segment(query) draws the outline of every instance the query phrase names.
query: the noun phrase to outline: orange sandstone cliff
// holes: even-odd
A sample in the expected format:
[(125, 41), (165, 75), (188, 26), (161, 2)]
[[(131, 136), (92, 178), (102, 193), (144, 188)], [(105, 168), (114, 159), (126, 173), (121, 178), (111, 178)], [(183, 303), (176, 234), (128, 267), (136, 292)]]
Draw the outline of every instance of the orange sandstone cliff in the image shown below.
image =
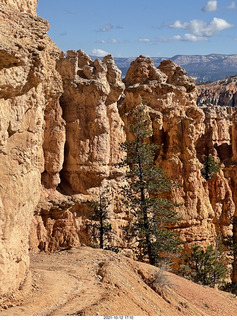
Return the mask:
[[(4, 1), (0, 4), (0, 20), (1, 24), (0, 37), (0, 132), (1, 136), (0, 153), (0, 235), (0, 295), (7, 294), (18, 288), (27, 276), (29, 269), (28, 249), (35, 251), (55, 251), (61, 248), (91, 244), (90, 229), (87, 224), (89, 208), (87, 202), (98, 197), (101, 192), (106, 191), (110, 200), (109, 213), (114, 232), (109, 244), (127, 248), (128, 244), (120, 227), (128, 223), (129, 217), (123, 206), (120, 189), (124, 183), (124, 171), (114, 165), (124, 156), (119, 147), (128, 135), (129, 112), (141, 101), (145, 102), (153, 133), (149, 139), (162, 146), (155, 159), (156, 164), (166, 170), (169, 175), (178, 185), (169, 196), (182, 205), (178, 209), (181, 219), (177, 227), (187, 246), (197, 242), (204, 246), (213, 243), (218, 232), (225, 238), (237, 234), (232, 220), (236, 215), (237, 196), (236, 191), (236, 111), (234, 107), (196, 106), (197, 90), (193, 80), (187, 76), (184, 70), (171, 61), (163, 61), (157, 69), (151, 59), (141, 56), (132, 63), (124, 80), (110, 55), (101, 60), (93, 60), (82, 51), (68, 51), (66, 57), (46, 35), (49, 26), (45, 20), (36, 16), (36, 1)], [(200, 173), (206, 152), (212, 155), (221, 163), (219, 173), (207, 182)], [(236, 267), (232, 278), (237, 281)]]
[(59, 100), (62, 90), (62, 83), (61, 78), (55, 69), (56, 60), (60, 52), (53, 42), (46, 35), (49, 28), (48, 22), (36, 16), (36, 1), (3, 1), (0, 5), (0, 114), (0, 167), (0, 291), (0, 295), (6, 294), (18, 288), (28, 274), (29, 266), (28, 250), (29, 246), (29, 233), (33, 213), (40, 199), (41, 189), (41, 173), (48, 171), (47, 162), (50, 156), (48, 151), (49, 147), (43, 144), (53, 122), (52, 136), (47, 142), (51, 143), (52, 138), (56, 131), (60, 131), (60, 140), (52, 158), (55, 175), (62, 167), (62, 159), (60, 155), (64, 147), (65, 124), (60, 112)]
[(198, 86), (198, 97), (197, 102), (199, 106), (204, 105), (211, 104), (215, 106), (225, 106), (236, 107), (237, 105), (237, 75), (233, 75), (225, 79), (217, 81), (213, 83), (201, 85)]
[(213, 242), (218, 232), (225, 238), (232, 235), (232, 227), (231, 219), (235, 212), (235, 204), (233, 198), (234, 190), (224, 174), (224, 168), (210, 181), (206, 181), (202, 176), (200, 171), (207, 151), (219, 161), (221, 156), (218, 152), (226, 142), (231, 149), (232, 141), (228, 133), (232, 127), (233, 119), (224, 115), (226, 111), (222, 110), (221, 121), (218, 121), (218, 117), (213, 114), (210, 122), (210, 113), (215, 112), (211, 109), (203, 109), (196, 106), (197, 92), (193, 80), (187, 76), (184, 70), (171, 61), (163, 61), (156, 70), (151, 59), (140, 56), (136, 61), (132, 63), (125, 79), (126, 88), (125, 93), (125, 98), (121, 107), (121, 116), (129, 122), (125, 114), (139, 102), (140, 96), (148, 107), (148, 112), (153, 130), (152, 141), (162, 146), (156, 158), (157, 165), (165, 169), (171, 178), (180, 186), (172, 191), (172, 199), (182, 204), (178, 209), (182, 220), (177, 227), (186, 243), (196, 242), (205, 246)]

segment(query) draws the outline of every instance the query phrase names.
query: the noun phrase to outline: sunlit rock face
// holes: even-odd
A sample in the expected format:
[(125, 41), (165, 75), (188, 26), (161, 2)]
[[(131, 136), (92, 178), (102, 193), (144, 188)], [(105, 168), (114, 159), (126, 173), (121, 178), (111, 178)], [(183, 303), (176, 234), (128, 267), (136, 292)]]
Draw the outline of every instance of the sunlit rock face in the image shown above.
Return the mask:
[(237, 76), (235, 75), (222, 80), (221, 80), (208, 84), (201, 85), (197, 87), (198, 89), (198, 97), (197, 102), (199, 106), (210, 104), (214, 106), (237, 107)]
[[(61, 79), (55, 68), (57, 59), (59, 55), (59, 51), (52, 41), (46, 36), (49, 27), (48, 22), (36, 16), (36, 1), (9, 1), (3, 0), (0, 5), (0, 137), (0, 228), (0, 295), (9, 293), (19, 287), (23, 282), (29, 271), (28, 245), (29, 230), (35, 208), (40, 198), (41, 188), (41, 173), (48, 170), (47, 160), (49, 156), (47, 146), (44, 153), (43, 147), (50, 125), (48, 119), (49, 109), (54, 109), (56, 126), (64, 131), (64, 122), (60, 116), (59, 98), (62, 88)], [(60, 142), (54, 152), (54, 162), (60, 152)], [(62, 164), (59, 159), (53, 173), (61, 170)], [(61, 136), (63, 141), (63, 132)], [(53, 140), (52, 136), (49, 141)]]
[[(150, 140), (160, 146), (157, 152), (155, 162), (178, 184), (168, 197), (180, 204), (178, 208), (181, 220), (176, 227), (187, 245), (200, 242), (204, 247), (213, 242), (218, 232), (226, 238), (233, 233), (237, 239), (237, 232), (232, 224), (232, 218), (237, 216), (235, 204), (237, 200), (236, 185), (236, 139), (237, 135), (236, 124), (235, 93), (233, 85), (221, 101), (215, 91), (208, 99), (205, 89), (199, 89), (206, 94), (200, 95), (201, 107), (196, 106), (197, 92), (193, 80), (187, 76), (184, 70), (171, 61), (163, 61), (157, 69), (150, 58), (140, 56), (132, 63), (124, 80), (121, 80), (121, 73), (114, 63), (112, 56), (108, 55), (102, 61), (98, 59), (94, 61), (82, 51), (68, 51), (66, 57), (46, 35), (49, 27), (48, 22), (36, 16), (36, 1), (1, 0), (0, 10), (0, 167), (0, 295), (8, 294), (21, 286), (29, 271), (28, 247), (35, 251), (53, 252), (63, 247), (78, 246), (84, 244), (92, 245), (90, 230), (88, 226), (90, 209), (88, 201), (98, 200), (99, 195), (105, 192), (109, 200), (109, 216), (114, 232), (109, 244), (126, 248), (127, 242), (121, 227), (128, 223), (129, 219), (121, 194), (121, 188), (124, 184), (124, 170), (115, 166), (124, 156), (119, 145), (129, 137), (130, 111), (142, 102), (146, 105), (147, 114), (153, 131)], [(219, 173), (207, 182), (200, 173), (206, 153), (211, 153), (216, 160), (221, 162)], [(224, 107), (208, 105), (207, 103), (228, 105)], [(236, 269), (233, 277), (237, 281)]]
[[(177, 188), (173, 189), (169, 197), (180, 205), (177, 209), (182, 220), (175, 227), (181, 234), (186, 246), (198, 243), (205, 247), (214, 242), (218, 232), (225, 238), (233, 234), (232, 218), (235, 214), (234, 177), (234, 167), (227, 164), (235, 159), (235, 131), (234, 124), (235, 114), (234, 109), (228, 108), (196, 107), (197, 92), (193, 79), (189, 78), (184, 70), (171, 61), (163, 61), (157, 69), (151, 59), (141, 56), (134, 61), (122, 83), (121, 74), (115, 65), (111, 56), (104, 57), (103, 61), (97, 60), (93, 61), (84, 52), (80, 51), (69, 51), (66, 57), (62, 54), (57, 66), (63, 80), (63, 92), (60, 101), (66, 126), (66, 138), (63, 168), (60, 172), (60, 183), (57, 191), (45, 191), (34, 220), (31, 235), (31, 243), (35, 250), (56, 251), (59, 247), (91, 243), (88, 226), (89, 218), (88, 200), (98, 199), (99, 193), (107, 189), (107, 195), (111, 200), (109, 211), (110, 220), (116, 234), (110, 243), (124, 247), (128, 245), (120, 227), (126, 224), (129, 219), (123, 205), (120, 188), (124, 182), (124, 172), (113, 166), (124, 156), (119, 147), (126, 138), (130, 140), (129, 125), (131, 121), (130, 112), (142, 101), (146, 106), (147, 113), (153, 133), (150, 140), (160, 146), (157, 152), (155, 161), (158, 166), (164, 169), (177, 184)], [(212, 154), (214, 158), (222, 163), (218, 174), (208, 182), (202, 177), (201, 170), (207, 153)]]
[(150, 140), (160, 146), (156, 158), (156, 163), (159, 167), (163, 168), (178, 186), (171, 192), (170, 197), (180, 205), (178, 209), (181, 219), (176, 228), (180, 233), (187, 246), (195, 242), (206, 246), (213, 242), (218, 232), (226, 237), (232, 234), (231, 218), (234, 214), (235, 208), (231, 188), (222, 169), (211, 181), (206, 181), (201, 174), (201, 169), (207, 152), (213, 155), (216, 160), (220, 159), (221, 150), (223, 142), (231, 144), (229, 130), (232, 125), (232, 116), (226, 119), (224, 113), (220, 116), (218, 112), (200, 108), (196, 106), (197, 91), (192, 78), (187, 77), (186, 72), (172, 61), (163, 61), (157, 69), (150, 58), (141, 56), (132, 63), (125, 79), (125, 98), (120, 108), (122, 117), (125, 123), (129, 124), (129, 112), (142, 101), (146, 106), (153, 132)]
[[(236, 207), (237, 209), (236, 179), (237, 169), (236, 165), (237, 157), (236, 146), (237, 128), (236, 124), (237, 120), (237, 76), (232, 76), (225, 79), (217, 81), (213, 83), (205, 84), (198, 86), (198, 94), (197, 103), (202, 108), (206, 115), (205, 125), (206, 123), (206, 132), (200, 141), (198, 148), (199, 154), (203, 152), (204, 148), (210, 150), (215, 153), (222, 163), (222, 170), (225, 178), (225, 182), (229, 188), (229, 192), (226, 192), (226, 197), (230, 198), (229, 203), (232, 201), (232, 211), (221, 200), (223, 197), (223, 191), (227, 189), (218, 184), (212, 187), (212, 194), (215, 199), (221, 199), (214, 204), (217, 211), (222, 212), (221, 219), (221, 228), (227, 231), (229, 222), (231, 221), (233, 233), (234, 241), (237, 242), (237, 233), (236, 220), (237, 214)], [(234, 257), (233, 281), (237, 283), (237, 256)]]
[(4, 10), (7, 9), (11, 9), (17, 11), (21, 11), (19, 12), (25, 13), (32, 14), (30, 15), (36, 16), (36, 12), (37, 2), (39, 0), (1, 0), (1, 5)]
[[(61, 182), (56, 190), (52, 191), (54, 186), (44, 179), (46, 189), (42, 193), (40, 202), (37, 208), (32, 224), (30, 240), (31, 248), (35, 250), (54, 251), (62, 247), (73, 246), (84, 244), (91, 245), (92, 241), (90, 229), (87, 225), (91, 224), (88, 213), (93, 210), (87, 203), (96, 199), (102, 194), (109, 199), (109, 217), (113, 226), (114, 234), (110, 241), (111, 245), (125, 245), (120, 226), (126, 224), (127, 214), (121, 209), (122, 203), (120, 197), (121, 187), (124, 183), (124, 170), (115, 166), (124, 155), (120, 148), (120, 144), (126, 139), (123, 122), (118, 111), (118, 102), (124, 90), (124, 85), (121, 79), (121, 72), (116, 66), (113, 59), (110, 55), (101, 60), (97, 59), (93, 61), (82, 50), (77, 51), (68, 51), (66, 57), (62, 54), (57, 68), (63, 80), (63, 92), (60, 101), (66, 126), (66, 140), (63, 161), (63, 168), (60, 172)], [(56, 158), (52, 152), (45, 177), (50, 177), (50, 166)], [(45, 139), (44, 150), (52, 150), (48, 139)], [(53, 143), (53, 150), (57, 150), (57, 145)]]
[(60, 100), (63, 111), (63, 116), (66, 122), (66, 129), (67, 135), (65, 151), (65, 158), (63, 170), (61, 174), (63, 178), (62, 187), (69, 188), (69, 193), (82, 193), (87, 194), (89, 188), (95, 187), (99, 187), (104, 179), (111, 179), (116, 174), (116, 170), (113, 166), (121, 159), (120, 143), (125, 139), (123, 124), (118, 112), (117, 103), (124, 89), (124, 85), (121, 80), (121, 73), (114, 63), (112, 56), (106, 56), (102, 61), (97, 59), (93, 62), (84, 52), (80, 51), (77, 52), (69, 51), (66, 58), (60, 60), (58, 68), (64, 83), (64, 92)]

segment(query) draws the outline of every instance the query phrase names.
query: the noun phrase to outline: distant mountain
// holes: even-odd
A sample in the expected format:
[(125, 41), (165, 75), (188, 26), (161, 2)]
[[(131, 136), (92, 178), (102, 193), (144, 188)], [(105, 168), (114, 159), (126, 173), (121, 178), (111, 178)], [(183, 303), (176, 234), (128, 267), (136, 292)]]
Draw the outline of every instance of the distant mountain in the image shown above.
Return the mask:
[[(162, 60), (170, 59), (183, 68), (187, 71), (189, 76), (193, 77), (199, 82), (211, 82), (215, 81), (237, 74), (237, 54), (230, 55), (218, 54), (210, 54), (208, 55), (177, 55), (171, 58), (167, 57), (152, 57), (153, 60), (156, 66), (158, 66)], [(114, 58), (115, 62), (118, 67), (122, 72), (123, 76), (125, 76), (131, 62), (137, 58), (131, 57), (129, 58)], [(95, 57), (91, 57), (94, 59)]]
[(193, 55), (189, 56), (181, 55), (175, 56), (171, 58), (174, 62), (183, 67), (188, 73), (188, 75), (194, 77), (198, 81), (204, 81), (202, 82), (210, 81), (212, 82), (237, 74), (237, 54), (235, 55), (210, 54), (205, 56), (199, 55)]

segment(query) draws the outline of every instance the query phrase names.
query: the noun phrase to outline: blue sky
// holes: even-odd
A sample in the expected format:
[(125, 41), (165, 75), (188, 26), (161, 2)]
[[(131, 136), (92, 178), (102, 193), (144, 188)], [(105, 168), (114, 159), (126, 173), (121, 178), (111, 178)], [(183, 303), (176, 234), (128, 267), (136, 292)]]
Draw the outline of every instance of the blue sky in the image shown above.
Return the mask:
[(232, 54), (237, 54), (237, 1), (226, 0), (129, 0), (39, 0), (37, 11), (38, 15), (49, 21), (50, 25), (49, 35), (62, 51), (81, 49), (90, 55), (96, 55), (103, 56), (110, 52), (114, 57), (136, 57), (141, 54), (153, 57), (171, 57), (178, 54), (209, 54), (213, 53)]

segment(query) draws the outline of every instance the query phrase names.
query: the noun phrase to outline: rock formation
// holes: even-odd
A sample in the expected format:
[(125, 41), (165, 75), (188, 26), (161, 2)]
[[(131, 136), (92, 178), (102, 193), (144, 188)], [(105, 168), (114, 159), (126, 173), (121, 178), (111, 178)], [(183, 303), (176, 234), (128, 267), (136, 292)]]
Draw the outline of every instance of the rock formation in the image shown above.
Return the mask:
[[(147, 109), (153, 129), (152, 141), (162, 146), (157, 156), (156, 163), (165, 170), (172, 179), (180, 186), (173, 191), (171, 197), (178, 203), (184, 204), (178, 208), (182, 220), (176, 227), (180, 232), (186, 244), (196, 242), (205, 246), (213, 242), (218, 231), (225, 237), (233, 233), (230, 218), (234, 213), (235, 208), (228, 183), (224, 176), (222, 171), (208, 183), (201, 175), (202, 161), (204, 163), (205, 147), (210, 141), (209, 152), (217, 157), (217, 153), (214, 152), (216, 143), (221, 146), (224, 139), (230, 138), (229, 136), (221, 137), (221, 131), (215, 130), (211, 136), (204, 111), (196, 106), (197, 93), (193, 80), (187, 76), (183, 69), (171, 61), (163, 61), (157, 70), (151, 59), (141, 56), (132, 63), (125, 79), (125, 98), (121, 107), (121, 115), (125, 122), (129, 122), (127, 116), (130, 110), (142, 101), (147, 105)], [(231, 120), (226, 120), (222, 118), (222, 122), (226, 121), (230, 127)], [(222, 128), (223, 136), (226, 132)]]
[[(63, 92), (60, 101), (66, 126), (66, 138), (63, 168), (60, 173), (61, 181), (58, 187), (59, 192), (52, 189), (57, 187), (57, 179), (54, 184), (48, 179), (54, 171), (54, 161), (58, 169), (55, 154), (59, 139), (54, 139), (54, 144), (51, 148), (49, 141), (53, 134), (49, 132), (48, 137), (45, 141), (45, 150), (49, 150), (49, 161), (45, 163), (49, 168), (46, 174), (47, 180), (44, 187), (51, 189), (43, 193), (32, 224), (30, 241), (32, 249), (37, 250), (54, 251), (62, 247), (74, 246), (82, 244), (91, 244), (88, 212), (93, 211), (88, 205), (88, 201), (97, 200), (100, 193), (105, 193), (110, 203), (109, 208), (110, 218), (113, 223), (114, 234), (110, 244), (119, 245), (125, 241), (120, 237), (121, 231), (118, 227), (126, 222), (126, 213), (121, 212), (119, 196), (119, 185), (123, 184), (123, 171), (115, 166), (121, 159), (123, 155), (119, 144), (125, 140), (124, 124), (118, 112), (117, 103), (124, 90), (124, 85), (121, 80), (121, 71), (116, 67), (112, 56), (106, 56), (101, 62), (98, 58), (93, 62), (88, 55), (80, 50), (77, 52), (68, 50), (66, 58), (62, 55), (57, 67), (63, 79)], [(56, 132), (54, 122), (51, 131)], [(49, 119), (53, 118), (49, 115)]]
[(119, 149), (120, 144), (125, 138), (123, 127), (123, 123), (119, 115), (117, 107), (117, 103), (124, 89), (124, 85), (121, 81), (121, 73), (114, 63), (112, 56), (106, 56), (102, 63), (98, 58), (93, 62), (86, 54), (81, 51), (76, 52), (69, 51), (66, 58), (60, 60), (58, 68), (64, 83), (64, 92), (60, 100), (63, 111), (63, 116), (66, 122), (66, 128), (67, 136), (66, 140), (64, 166), (61, 175), (63, 177), (61, 187), (70, 194), (80, 193), (84, 194), (88, 194), (88, 189), (95, 187), (99, 187), (104, 179), (113, 179), (119, 173), (113, 166), (121, 160), (121, 153)]
[[(123, 140), (131, 138), (128, 128), (131, 110), (143, 101), (153, 132), (150, 139), (161, 147), (157, 153), (155, 161), (178, 185), (169, 196), (181, 206), (177, 209), (182, 219), (175, 227), (180, 233), (186, 244), (199, 243), (205, 246), (214, 242), (217, 233), (221, 233), (225, 239), (233, 234), (237, 239), (237, 230), (231, 221), (237, 216), (236, 169), (237, 158), (236, 149), (237, 142), (236, 111), (236, 77), (232, 77), (225, 87), (225, 94), (221, 87), (199, 87), (199, 108), (196, 103), (197, 93), (193, 80), (187, 76), (183, 69), (171, 61), (163, 61), (157, 69), (151, 59), (141, 56), (132, 63), (122, 83), (121, 74), (110, 55), (94, 61), (82, 51), (68, 51), (66, 57), (46, 35), (49, 25), (45, 20), (36, 16), (36, 0), (3, 0), (0, 6), (0, 102), (1, 107), (0, 128), (1, 139), (0, 144), (0, 295), (8, 294), (22, 284), (29, 270), (28, 236), (31, 250), (55, 251), (63, 247), (78, 246), (82, 244), (92, 244), (89, 233), (93, 231), (88, 224), (88, 202), (97, 199), (99, 194), (105, 192), (110, 202), (109, 213), (114, 232), (109, 244), (126, 247), (127, 243), (121, 228), (129, 219), (123, 205), (120, 188), (124, 183), (123, 171), (115, 166), (124, 155), (119, 147)], [(212, 154), (216, 161), (220, 161), (220, 170), (215, 177), (207, 181), (200, 175), (206, 153)], [(237, 281), (237, 258), (233, 278)], [(226, 106), (206, 106), (207, 102)]]
[[(236, 124), (237, 106), (236, 102), (237, 92), (237, 76), (232, 76), (214, 83), (198, 86), (198, 96), (197, 103), (205, 113), (205, 126), (206, 124), (205, 134), (199, 142), (197, 149), (199, 155), (209, 150), (211, 154), (215, 154), (222, 164), (222, 168), (223, 182), (217, 184), (212, 180), (211, 193), (210, 192), (212, 204), (216, 211), (221, 213), (220, 229), (225, 230), (230, 228), (226, 226), (230, 224), (233, 234), (234, 243), (237, 241), (237, 228), (236, 224), (237, 208), (236, 186), (237, 172), (236, 136), (237, 130)], [(237, 283), (237, 257), (234, 256), (232, 280)], [(228, 205), (225, 201), (223, 204), (224, 193), (226, 200), (228, 197)]]
[[(4, 0), (0, 6), (0, 107), (0, 133), (1, 137), (0, 148), (0, 235), (0, 295), (9, 293), (19, 287), (24, 280), (29, 270), (28, 243), (29, 231), (33, 213), (39, 201), (41, 192), (41, 173), (48, 170), (47, 161), (49, 155), (48, 148), (45, 144), (51, 122), (56, 122), (58, 127), (64, 132), (64, 123), (60, 115), (59, 97), (62, 90), (61, 79), (55, 69), (56, 60), (59, 55), (59, 51), (52, 41), (46, 36), (49, 27), (48, 22), (36, 16), (36, 0), (26, 0), (22, 1)], [(62, 163), (56, 160), (57, 156), (60, 152), (60, 142), (54, 154), (54, 162), (57, 162), (57, 167), (54, 172), (61, 169)], [(47, 117), (51, 112), (50, 121)], [(45, 146), (45, 157), (43, 147)], [(53, 138), (51, 135), (50, 144)]]
[(215, 83), (206, 84), (198, 86), (198, 95), (197, 104), (200, 106), (204, 105), (211, 104), (215, 106), (224, 106), (237, 107), (237, 76), (232, 76), (225, 79), (214, 82)]
[(36, 12), (37, 2), (39, 0), (2, 0), (1, 3), (2, 3), (2, 7), (4, 10), (9, 9), (11, 9), (19, 11), (23, 13), (26, 13), (36, 16)]

